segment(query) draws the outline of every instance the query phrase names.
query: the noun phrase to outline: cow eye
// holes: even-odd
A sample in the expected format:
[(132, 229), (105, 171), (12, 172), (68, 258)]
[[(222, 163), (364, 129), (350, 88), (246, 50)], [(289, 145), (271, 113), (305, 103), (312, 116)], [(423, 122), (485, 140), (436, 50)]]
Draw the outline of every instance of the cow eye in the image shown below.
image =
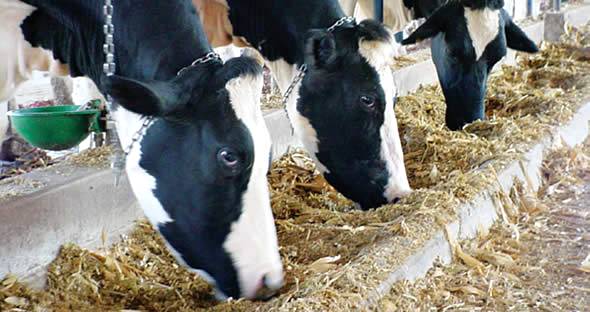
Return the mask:
[(217, 159), (220, 164), (225, 167), (233, 171), (239, 169), (240, 163), (240, 159), (238, 153), (236, 153), (233, 149), (229, 148), (222, 148), (218, 151), (217, 155)]
[(373, 110), (375, 106), (375, 98), (371, 96), (368, 96), (364, 95), (366, 96), (361, 96), (360, 101), (362, 105), (366, 108), (370, 110)]

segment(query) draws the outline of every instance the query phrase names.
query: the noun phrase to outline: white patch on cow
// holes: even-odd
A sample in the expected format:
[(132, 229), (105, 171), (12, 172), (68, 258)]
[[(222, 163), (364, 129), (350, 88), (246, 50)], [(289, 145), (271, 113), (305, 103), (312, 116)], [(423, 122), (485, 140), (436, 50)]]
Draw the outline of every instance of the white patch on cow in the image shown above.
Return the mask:
[[(299, 90), (301, 86), (301, 80), (294, 88), (286, 104), (287, 113), (296, 137), (307, 151), (315, 162), (317, 170), (321, 173), (330, 173), (324, 164), (321, 163), (317, 157), (319, 142), (316, 131), (311, 124), (308, 118), (302, 115), (297, 109), (297, 105), (299, 98)], [(267, 66), (270, 68), (281, 91), (284, 94), (298, 72), (296, 65), (292, 65), (283, 60), (267, 62)]]
[[(140, 166), (141, 154), (141, 145), (144, 135), (150, 128), (143, 130), (143, 133), (140, 138), (133, 146), (126, 159), (126, 171), (132, 189), (145, 215), (151, 223), (155, 226), (173, 221), (153, 193), (156, 187), (156, 179)], [(114, 112), (114, 117), (117, 123), (116, 126), (118, 136), (122, 146), (126, 148), (131, 142), (133, 135), (140, 129), (143, 122), (140, 115), (129, 111), (118, 105)]]
[(219, 54), (219, 55), (223, 61), (224, 62), (225, 62), (232, 58), (239, 57), (241, 53), (243, 48), (241, 48), (237, 47), (232, 44), (229, 45), (215, 48), (214, 51)]
[(487, 8), (479, 10), (475, 10), (465, 7), (464, 9), (465, 13), (464, 13), (468, 31), (476, 54), (476, 60), (479, 60), (489, 43), (495, 39), (499, 32), (500, 10), (492, 10)]
[(394, 97), (396, 93), (396, 87), (393, 79), (393, 75), (389, 65), (392, 58), (393, 50), (392, 46), (389, 42), (377, 41), (365, 41), (361, 40), (359, 44), (359, 52), (376, 71), (379, 75), (380, 81), (385, 94), (386, 104), (384, 115), (384, 122), (380, 129), (381, 147), (380, 156), (385, 163), (389, 175), (388, 182), (385, 188), (384, 197), (390, 202), (397, 198), (403, 197), (411, 192), (406, 173), (403, 157), (403, 153), (394, 108)]
[(269, 158), (271, 146), (271, 139), (260, 108), (260, 104), (263, 80), (261, 75), (245, 75), (231, 80), (226, 84), (233, 110), (249, 131), (254, 145), (254, 160), (250, 178), (245, 192), (242, 197), (242, 212), (238, 220), (231, 225), (231, 229), (223, 245), (233, 261), (237, 271), (242, 295), (248, 298), (253, 298), (260, 286), (261, 279), (266, 276), (267, 285), (271, 288), (278, 289), (283, 285), (283, 271), (278, 250), (278, 244), (272, 211), (270, 205), (270, 199), (266, 175), (269, 168)]

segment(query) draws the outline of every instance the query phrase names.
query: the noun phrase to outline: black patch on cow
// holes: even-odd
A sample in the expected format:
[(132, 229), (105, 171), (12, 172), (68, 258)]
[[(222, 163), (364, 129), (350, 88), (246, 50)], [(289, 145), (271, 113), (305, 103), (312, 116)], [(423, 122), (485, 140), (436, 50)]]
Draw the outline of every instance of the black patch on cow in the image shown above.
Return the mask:
[(314, 28), (327, 28), (338, 19), (344, 15), (337, 0), (283, 0), (279, 1), (273, 0), (228, 0), (229, 10), (229, 17), (233, 27), (234, 35), (245, 37), (250, 44), (259, 50), (266, 59), (273, 61), (281, 58), (291, 64), (303, 62), (304, 40), (307, 30)]

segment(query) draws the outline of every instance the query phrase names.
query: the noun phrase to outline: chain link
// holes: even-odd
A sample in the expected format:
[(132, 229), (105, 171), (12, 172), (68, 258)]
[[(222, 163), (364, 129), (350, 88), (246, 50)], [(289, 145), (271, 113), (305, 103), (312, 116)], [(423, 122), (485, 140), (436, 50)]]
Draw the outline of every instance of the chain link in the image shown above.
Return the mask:
[[(114, 12), (113, 0), (104, 0), (103, 13), (105, 21), (103, 26), (103, 30), (105, 37), (105, 41), (103, 47), (103, 51), (105, 56), (105, 60), (103, 66), (103, 71), (106, 76), (110, 76), (114, 75), (116, 71), (115, 56), (115, 48), (113, 16)], [(107, 136), (109, 140), (108, 144), (113, 148), (113, 155), (111, 161), (111, 165), (115, 178), (114, 185), (118, 186), (123, 171), (125, 166), (125, 156), (122, 150), (116, 131), (116, 124), (112, 114), (112, 105), (113, 101), (111, 95), (106, 95), (107, 117)]]
[(293, 79), (293, 80), (287, 89), (283, 96), (282, 103), (282, 104), (285, 108), (291, 94), (295, 88), (296, 85), (301, 81), (307, 70), (307, 64), (303, 64), (298, 68), (299, 72)]
[(327, 31), (330, 32), (334, 31), (337, 28), (343, 25), (348, 24), (356, 24), (356, 21), (354, 17), (350, 16), (344, 16), (337, 21), (331, 26), (327, 28)]
[(177, 75), (181, 75), (184, 71), (199, 64), (202, 64), (207, 63), (211, 61), (222, 62), (222, 60), (220, 56), (215, 52), (209, 52), (204, 56), (193, 61), (190, 65), (185, 67), (181, 69), (177, 72)]
[[(103, 31), (105, 35), (105, 42), (103, 46), (103, 50), (105, 55), (105, 62), (103, 65), (103, 70), (106, 75), (109, 76), (113, 75), (116, 71), (115, 59), (114, 30), (113, 20), (114, 8), (111, 0), (105, 0), (105, 3), (103, 7), (103, 11), (105, 19), (105, 23), (103, 27)], [(113, 104), (109, 100), (107, 104)]]
[(145, 117), (145, 119), (140, 128), (140, 129), (133, 134), (130, 144), (128, 145), (126, 150), (124, 150), (124, 156), (128, 156), (131, 151), (132, 148), (136, 142), (140, 140), (143, 135), (145, 130), (150, 126), (154, 119), (154, 117), (150, 116), (149, 117)]

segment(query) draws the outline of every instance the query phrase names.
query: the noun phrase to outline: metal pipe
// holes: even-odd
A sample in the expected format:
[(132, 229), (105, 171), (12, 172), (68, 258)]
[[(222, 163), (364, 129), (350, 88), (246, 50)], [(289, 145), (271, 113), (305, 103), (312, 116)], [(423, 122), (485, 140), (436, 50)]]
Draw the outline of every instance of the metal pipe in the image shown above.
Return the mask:
[(383, 23), (383, 0), (374, 0), (374, 18), (378, 21), (382, 23)]
[(533, 0), (528, 0), (527, 3), (527, 17), (529, 17), (533, 15)]
[(554, 0), (553, 3), (553, 9), (555, 12), (559, 12), (561, 8), (561, 0)]

